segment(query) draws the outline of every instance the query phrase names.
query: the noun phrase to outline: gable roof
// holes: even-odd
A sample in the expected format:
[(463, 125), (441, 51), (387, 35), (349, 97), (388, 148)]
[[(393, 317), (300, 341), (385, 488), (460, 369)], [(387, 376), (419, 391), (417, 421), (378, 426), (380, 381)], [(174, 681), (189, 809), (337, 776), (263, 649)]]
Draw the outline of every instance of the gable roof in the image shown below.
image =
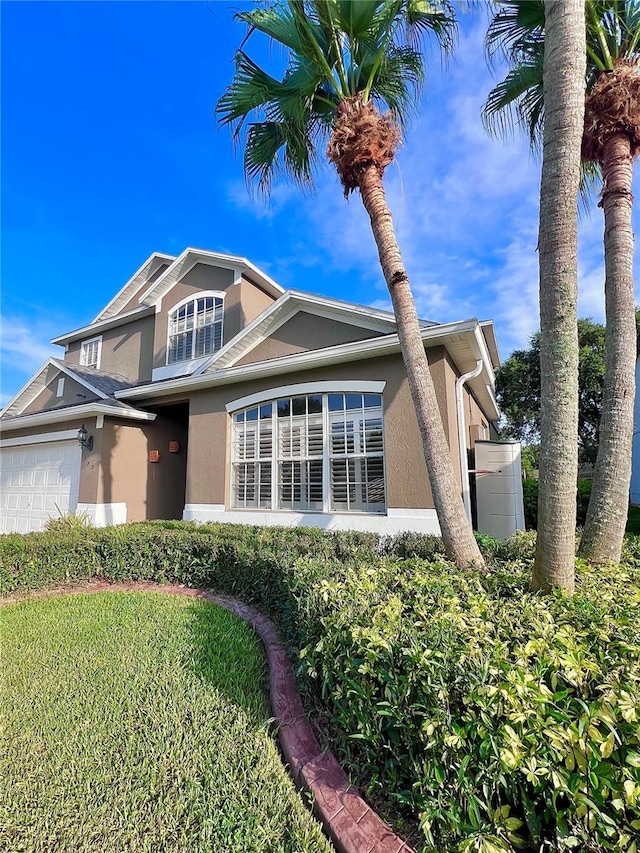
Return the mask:
[[(259, 315), (237, 335), (195, 371), (194, 376), (233, 366), (298, 313), (303, 312), (385, 335), (396, 331), (396, 320), (392, 312), (295, 290), (286, 290), (283, 295)], [(421, 326), (425, 328), (436, 324), (429, 321), (421, 321)]]
[(202, 263), (235, 271), (237, 279), (243, 273), (248, 272), (251, 280), (273, 297), (278, 298), (284, 291), (282, 287), (244, 257), (225, 254), (202, 249), (187, 248), (173, 262), (168, 269), (161, 274), (140, 297), (140, 303), (146, 305), (153, 305), (159, 302), (166, 293), (191, 269), (198, 263)]
[(94, 319), (90, 325), (115, 316), (135, 295), (144, 285), (158, 268), (174, 261), (176, 256), (154, 252), (134, 274), (123, 287)]
[[(76, 365), (72, 366), (58, 359), (51, 357), (43, 365), (40, 369), (19, 392), (10, 399), (6, 405), (0, 412), (0, 418), (19, 416), (38, 396), (46, 388), (48, 368), (52, 366), (62, 373), (68, 376), (86, 388), (101, 401), (114, 400), (113, 395), (117, 391), (132, 387), (135, 383), (121, 376), (104, 372), (91, 367)], [(56, 409), (66, 408), (67, 406)]]
[(63, 346), (75, 340), (96, 336), (101, 333), (124, 324), (153, 314), (153, 307), (142, 306), (120, 314), (114, 317), (109, 317), (97, 322), (92, 323), (51, 339), (51, 343)]
[[(400, 345), (398, 333), (394, 331), (380, 336), (283, 356), (278, 358), (238, 365), (221, 367), (184, 376), (139, 385), (114, 393), (117, 399), (152, 401), (156, 398), (187, 391), (243, 382), (268, 376), (275, 376), (337, 364), (341, 364), (400, 353)], [(494, 371), (485, 336), (477, 319), (441, 324), (432, 324), (421, 329), (424, 346), (445, 346), (460, 374), (472, 371), (478, 361), (482, 362), (482, 371), (467, 383), (490, 421), (498, 420), (500, 414), (493, 391)]]

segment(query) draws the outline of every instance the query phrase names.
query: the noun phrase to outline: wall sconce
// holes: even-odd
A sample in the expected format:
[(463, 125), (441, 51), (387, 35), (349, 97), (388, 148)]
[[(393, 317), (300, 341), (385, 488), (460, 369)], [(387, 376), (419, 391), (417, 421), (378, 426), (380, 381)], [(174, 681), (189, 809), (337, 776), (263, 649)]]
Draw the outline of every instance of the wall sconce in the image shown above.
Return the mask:
[(77, 437), (78, 442), (81, 448), (91, 451), (93, 448), (93, 436), (88, 435), (86, 428), (85, 428), (84, 423), (81, 428), (78, 430)]

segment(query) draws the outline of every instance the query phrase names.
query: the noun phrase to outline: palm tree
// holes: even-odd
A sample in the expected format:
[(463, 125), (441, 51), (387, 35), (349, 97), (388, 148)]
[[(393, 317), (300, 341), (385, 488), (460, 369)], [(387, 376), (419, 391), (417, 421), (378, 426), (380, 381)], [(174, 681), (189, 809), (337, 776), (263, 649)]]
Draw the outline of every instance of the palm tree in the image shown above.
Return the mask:
[[(632, 163), (640, 148), (640, 0), (586, 0), (586, 101), (582, 150), (584, 174), (590, 176), (601, 169), (604, 220), (606, 331), (606, 366), (599, 448), (590, 503), (579, 554), (592, 562), (619, 561), (628, 509), (635, 386), (636, 340), (633, 272), (632, 195)], [(489, 29), (487, 44), (491, 54), (502, 45), (513, 68), (506, 77), (489, 95), (484, 114), (491, 130), (503, 130), (510, 106), (515, 107), (517, 119), (534, 143), (538, 140), (544, 108), (541, 73), (545, 39), (545, 5), (539, 0), (511, 0), (502, 4)]]
[(281, 80), (271, 76), (253, 62), (242, 47), (237, 51), (235, 77), (215, 108), (221, 124), (234, 126), (236, 140), (244, 134), (244, 167), (248, 179), (256, 179), (261, 190), (267, 191), (274, 173), (282, 171), (302, 185), (311, 184), (320, 149), (328, 141), (327, 156), (338, 172), (346, 196), (358, 189), (370, 221), (394, 309), (402, 353), (418, 421), (434, 502), (447, 554), (458, 566), (484, 565), (462, 502), (429, 369), (409, 282), (395, 234), (382, 180), (385, 168), (393, 161), (405, 122), (414, 109), (424, 72), (419, 40), (431, 33), (445, 50), (451, 47), (455, 21), (448, 2), (426, 3), (422, 0), (286, 0), (237, 14), (236, 18), (285, 48), (289, 61)]
[(577, 199), (580, 175), (580, 153), (584, 108), (584, 0), (546, 0), (546, 47), (543, 65), (543, 91), (546, 107), (543, 132), (543, 155), (540, 197), (539, 232), (541, 411), (540, 474), (538, 513), (538, 535), (533, 576), (533, 587), (546, 590), (557, 585), (572, 592), (574, 587), (576, 506), (579, 349), (577, 327)]

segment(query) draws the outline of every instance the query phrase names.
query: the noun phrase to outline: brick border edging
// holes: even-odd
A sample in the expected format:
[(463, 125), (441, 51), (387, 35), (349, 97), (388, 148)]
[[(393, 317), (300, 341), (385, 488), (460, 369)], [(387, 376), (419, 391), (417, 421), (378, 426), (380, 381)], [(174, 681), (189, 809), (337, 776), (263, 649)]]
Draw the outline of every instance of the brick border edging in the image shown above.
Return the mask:
[[(264, 645), (269, 668), (272, 713), (278, 724), (278, 733), (281, 749), (294, 782), (300, 787), (312, 794), (314, 810), (324, 826), (338, 853), (414, 853), (413, 849), (390, 829), (357, 793), (331, 751), (322, 749), (307, 719), (296, 685), (295, 674), (283, 644), (271, 620), (253, 608), (234, 598), (180, 585), (147, 583), (111, 583), (100, 581), (83, 586), (36, 592), (27, 598), (109, 591), (163, 592), (202, 599), (223, 607), (249, 623)], [(29, 599), (20, 596), (3, 602), (12, 603)]]

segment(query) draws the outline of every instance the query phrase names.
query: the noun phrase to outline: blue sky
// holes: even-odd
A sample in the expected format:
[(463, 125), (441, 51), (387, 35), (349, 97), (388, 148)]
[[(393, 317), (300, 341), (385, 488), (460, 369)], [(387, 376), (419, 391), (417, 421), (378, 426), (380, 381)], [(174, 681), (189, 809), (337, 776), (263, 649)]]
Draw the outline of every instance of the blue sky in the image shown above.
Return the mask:
[[(88, 323), (153, 251), (177, 254), (188, 245), (246, 256), (284, 286), (388, 308), (389, 304), (368, 223), (357, 194), (345, 203), (336, 176), (327, 168), (319, 173), (315, 195), (305, 195), (288, 183), (275, 184), (269, 203), (251, 198), (244, 182), (241, 159), (227, 130), (217, 130), (212, 109), (231, 77), (233, 53), (246, 31), (231, 19), (234, 7), (226, 2), (6, 2), (2, 2), (2, 249), (1, 334), (2, 403), (12, 396), (49, 355), (62, 355), (49, 338)], [(473, 317), (495, 319), (502, 357), (522, 345), (538, 326), (536, 245), (539, 165), (519, 138), (506, 143), (489, 139), (480, 122), (480, 108), (492, 82), (482, 51), (486, 10), (465, 17), (456, 54), (444, 69), (435, 50), (430, 58), (430, 78), (423, 104), (396, 162), (387, 170), (386, 187), (420, 315), (440, 322)], [(603, 319), (602, 214), (596, 206), (582, 221), (580, 252), (580, 315)], [(266, 64), (278, 60), (262, 47), (254, 56)]]

